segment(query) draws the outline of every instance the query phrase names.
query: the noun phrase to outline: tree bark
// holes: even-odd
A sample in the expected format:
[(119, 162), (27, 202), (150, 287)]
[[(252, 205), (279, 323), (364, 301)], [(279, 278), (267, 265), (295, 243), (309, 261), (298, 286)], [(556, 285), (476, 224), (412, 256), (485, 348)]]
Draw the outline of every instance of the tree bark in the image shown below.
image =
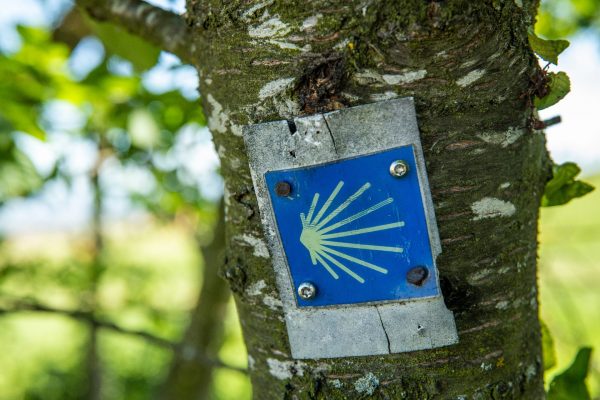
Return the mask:
[[(188, 20), (198, 41), (200, 88), (209, 123), (220, 158), (226, 186), (228, 263), (224, 272), (234, 292), (249, 355), (250, 371), (255, 399), (324, 398), (328, 399), (365, 397), (397, 399), (453, 398), (458, 399), (543, 398), (543, 380), (536, 286), (536, 242), (538, 207), (549, 166), (543, 135), (531, 129), (531, 78), (539, 69), (527, 41), (527, 29), (532, 27), (537, 1), (501, 0), (475, 2), (463, 0), (434, 1), (410, 0), (395, 1), (242, 1), (188, 0)], [(414, 96), (443, 248), (438, 264), (446, 302), (456, 315), (460, 344), (444, 348), (385, 356), (303, 361), (291, 359), (275, 281), (264, 239), (241, 133), (242, 125), (331, 110), (398, 96)]]
[[(327, 399), (371, 397), (385, 399), (540, 399), (544, 397), (536, 279), (536, 246), (538, 207), (550, 167), (543, 134), (532, 129), (534, 78), (540, 71), (527, 40), (527, 30), (533, 26), (538, 0), (429, 0), (362, 0), (243, 0), (187, 0), (190, 60), (198, 68), (203, 105), (220, 159), (225, 183), (227, 264), (223, 271), (234, 293), (249, 354), (249, 367), (255, 399)], [(437, 261), (445, 300), (456, 316), (460, 344), (443, 348), (383, 356), (303, 361), (291, 360), (283, 316), (258, 212), (241, 133), (242, 125), (284, 119), (402, 96), (414, 96), (443, 250)], [(97, 0), (77, 0), (89, 10)]]

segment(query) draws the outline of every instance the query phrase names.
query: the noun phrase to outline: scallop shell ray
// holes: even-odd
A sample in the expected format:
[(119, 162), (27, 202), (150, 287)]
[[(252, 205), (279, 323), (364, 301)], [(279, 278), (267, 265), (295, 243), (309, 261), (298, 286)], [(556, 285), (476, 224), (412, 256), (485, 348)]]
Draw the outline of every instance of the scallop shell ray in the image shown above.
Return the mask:
[(346, 237), (350, 238), (368, 233), (404, 227), (404, 220), (357, 229), (342, 231), (337, 230), (342, 227), (392, 203), (394, 198), (388, 198), (339, 221), (335, 223), (335, 218), (371, 187), (371, 183), (367, 182), (329, 213), (328, 212), (345, 183), (341, 180), (317, 212), (320, 193), (315, 193), (307, 214), (300, 213), (300, 218), (302, 225), (302, 229), (299, 240), (309, 253), (313, 265), (321, 264), (335, 280), (340, 278), (334, 267), (338, 268), (359, 282), (364, 283), (365, 279), (343, 262), (347, 261), (386, 275), (389, 271), (385, 268), (355, 257), (334, 248), (342, 248), (401, 253), (404, 248), (371, 244), (358, 243), (351, 241), (345, 241), (331, 240)]

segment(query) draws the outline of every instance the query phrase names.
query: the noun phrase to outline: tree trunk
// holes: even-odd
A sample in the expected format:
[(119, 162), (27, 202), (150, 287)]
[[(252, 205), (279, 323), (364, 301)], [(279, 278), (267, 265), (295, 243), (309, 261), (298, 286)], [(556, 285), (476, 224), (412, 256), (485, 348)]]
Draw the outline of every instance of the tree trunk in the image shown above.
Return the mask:
[[(543, 135), (531, 129), (531, 77), (540, 70), (527, 42), (527, 29), (532, 26), (537, 4), (534, 0), (442, 1), (405, 0), (329, 1), (246, 1), (188, 0), (188, 20), (198, 40), (195, 63), (200, 71), (200, 89), (225, 179), (228, 262), (224, 272), (234, 292), (249, 356), (250, 373), (256, 399), (324, 398), (455, 399), (544, 398), (536, 283), (536, 243), (538, 208), (549, 166)], [(291, 359), (283, 316), (259, 217), (240, 128), (246, 124), (283, 119), (401, 96), (414, 96), (443, 250), (438, 262), (445, 300), (455, 314), (460, 343), (446, 348), (383, 356), (298, 361)]]
[[(256, 399), (326, 398), (489, 399), (509, 398), (534, 399), (544, 398), (536, 281), (536, 243), (538, 208), (550, 165), (542, 134), (531, 128), (533, 116), (532, 98), (540, 69), (528, 44), (527, 32), (533, 25), (538, 0), (360, 0), (233, 0), (187, 0), (187, 28), (177, 16), (138, 0), (77, 0), (94, 18), (111, 20), (176, 54), (199, 69), (202, 98), (221, 163), (225, 184), (227, 264), (223, 272), (234, 292), (249, 355), (249, 368)], [(283, 315), (268, 251), (264, 239), (241, 133), (243, 125), (284, 119), (402, 96), (414, 97), (443, 251), (437, 261), (445, 300), (456, 317), (460, 343), (446, 348), (383, 356), (295, 361), (290, 355)]]

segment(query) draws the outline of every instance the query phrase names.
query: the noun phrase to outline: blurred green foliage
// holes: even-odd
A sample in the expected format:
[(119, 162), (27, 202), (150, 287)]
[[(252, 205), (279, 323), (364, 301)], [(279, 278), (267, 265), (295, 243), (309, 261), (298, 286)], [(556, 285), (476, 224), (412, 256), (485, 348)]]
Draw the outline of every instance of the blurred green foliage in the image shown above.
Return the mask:
[[(0, 54), (0, 75), (13, 78), (0, 80), (0, 96), (2, 103), (0, 110), (0, 180), (3, 184), (0, 190), (0, 203), (10, 197), (30, 194), (41, 188), (43, 180), (47, 181), (56, 177), (68, 178), (59, 164), (51, 176), (41, 177), (22, 151), (15, 146), (14, 131), (20, 131), (43, 140), (52, 126), (41, 126), (44, 107), (53, 102), (64, 101), (75, 107), (83, 120), (81, 126), (71, 134), (83, 136), (95, 141), (110, 154), (102, 154), (115, 158), (125, 167), (132, 165), (150, 171), (156, 182), (153, 195), (137, 196), (134, 192), (131, 197), (156, 212), (171, 214), (180, 207), (201, 207), (204, 200), (199, 190), (190, 180), (181, 179), (184, 166), (175, 164), (167, 167), (159, 167), (156, 159), (170, 152), (177, 140), (179, 133), (187, 126), (205, 126), (201, 108), (197, 102), (188, 100), (177, 90), (160, 93), (152, 93), (142, 84), (140, 76), (132, 74), (126, 75), (114, 73), (109, 66), (114, 57), (109, 54), (83, 78), (77, 79), (68, 72), (69, 48), (64, 44), (53, 42), (50, 33), (42, 29), (26, 27), (18, 27), (24, 45), (14, 54)], [(143, 53), (144, 48), (139, 52), (132, 48), (131, 54)]]
[(576, 33), (584, 29), (588, 29), (600, 36), (600, 2), (597, 0), (542, 0), (537, 19), (536, 32), (550, 39), (563, 39)]
[[(187, 225), (147, 221), (136, 225), (115, 225), (108, 231), (105, 252), (106, 269), (99, 284), (99, 317), (116, 322), (123, 329), (141, 330), (174, 342), (182, 335), (198, 292), (202, 264), (196, 243)], [(85, 323), (54, 313), (23, 313), (0, 315), (0, 398), (4, 400), (23, 399), (63, 400), (83, 398), (86, 380), (84, 365), (87, 330)], [(90, 259), (89, 254), (90, 238), (79, 234), (37, 234), (5, 241), (0, 249), (0, 275), (11, 265), (11, 270), (0, 282), (0, 309), (6, 308), (8, 298), (34, 298), (58, 309), (75, 309), (86, 295)], [(99, 345), (103, 382), (103, 399), (112, 400), (153, 398), (161, 384), (169, 367), (171, 350), (151, 343), (136, 335), (127, 335), (102, 328)], [(245, 367), (246, 356), (234, 307), (232, 303), (225, 324), (225, 340), (220, 353), (221, 359), (231, 365)], [(213, 399), (249, 399), (250, 389), (248, 379), (236, 371), (217, 370)]]
[(542, 346), (543, 352), (544, 370), (548, 370), (552, 368), (556, 365), (556, 352), (553, 338), (548, 327), (544, 321), (540, 320), (541, 331), (542, 335)]
[[(589, 346), (595, 349), (600, 348), (600, 318), (598, 318), (598, 304), (600, 304), (600, 275), (597, 270), (600, 253), (600, 191), (594, 191), (588, 195), (560, 207), (541, 208), (539, 274), (541, 315), (553, 338), (556, 362), (547, 372), (547, 381), (551, 382), (553, 378), (570, 364), (573, 356), (582, 346)], [(598, 352), (593, 352), (587, 381), (592, 399), (600, 398), (600, 357)], [(600, 176), (588, 178), (596, 187), (600, 182)]]
[(66, 65), (69, 50), (64, 46), (50, 42), (49, 33), (43, 30), (20, 26), (18, 30), (23, 42), (19, 51), (15, 54), (6, 55), (0, 53), (0, 81), (0, 96), (2, 103), (0, 110), (0, 128), (2, 132), (17, 130), (30, 134), (40, 139), (45, 139), (45, 133), (39, 125), (38, 119), (43, 103), (52, 99), (67, 99), (73, 101), (82, 100), (78, 96), (79, 91), (76, 83), (71, 81), (68, 77)]
[[(137, 72), (142, 72), (151, 68), (157, 64), (159, 58), (160, 52), (158, 48), (139, 38), (109, 23), (96, 22), (87, 16), (83, 16), (86, 24), (90, 29), (104, 44), (109, 54), (116, 55), (131, 62)], [(78, 13), (75, 15), (82, 15)]]
[(27, 195), (34, 192), (42, 186), (43, 180), (31, 161), (22, 151), (17, 148), (13, 140), (6, 136), (0, 134), (0, 205), (11, 198)]
[[(188, 99), (178, 90), (159, 92), (149, 91), (139, 74), (128, 72), (128, 68), (143, 71), (155, 65), (160, 54), (156, 49), (107, 25), (88, 22), (85, 35), (95, 34), (102, 40), (106, 50), (100, 60), (83, 74), (75, 75), (71, 69), (73, 51), (84, 37), (64, 43), (53, 41), (51, 32), (42, 28), (18, 27), (22, 45), (15, 53), (0, 53), (0, 159), (0, 205), (23, 196), (36, 196), (58, 180), (70, 185), (74, 178), (72, 169), (58, 156), (44, 172), (36, 167), (33, 153), (22, 147), (21, 137), (28, 136), (40, 146), (50, 148), (57, 133), (89, 142), (94, 150), (86, 156), (94, 158), (84, 175), (95, 196), (89, 228), (75, 235), (56, 234), (0, 239), (0, 399), (80, 399), (90, 396), (90, 371), (95, 370), (101, 381), (100, 394), (103, 399), (149, 399), (159, 391), (170, 365), (174, 346), (183, 334), (200, 288), (202, 268), (199, 246), (209, 240), (215, 217), (215, 205), (204, 197), (202, 190), (176, 149), (184, 145), (206, 124), (198, 101)], [(132, 211), (144, 209), (146, 214), (119, 224), (107, 222), (103, 203), (113, 184), (105, 175), (106, 165), (125, 171), (132, 167), (150, 177), (142, 190), (126, 189)], [(231, 312), (227, 317), (224, 361), (243, 369), (246, 360), (235, 313)], [(215, 398), (243, 398), (249, 395), (249, 382), (240, 372), (218, 371), (216, 376), (228, 376), (229, 386), (214, 389)], [(65, 129), (59, 120), (66, 117), (72, 121)], [(55, 115), (60, 110), (68, 115)], [(69, 107), (56, 108), (58, 103)]]

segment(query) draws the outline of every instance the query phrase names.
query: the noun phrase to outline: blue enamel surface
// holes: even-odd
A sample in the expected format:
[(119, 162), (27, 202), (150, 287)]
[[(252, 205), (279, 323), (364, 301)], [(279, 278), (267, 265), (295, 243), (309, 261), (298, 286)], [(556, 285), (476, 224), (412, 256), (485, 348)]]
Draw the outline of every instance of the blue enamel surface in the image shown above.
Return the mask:
[[(312, 282), (317, 288), (317, 297), (305, 301), (295, 293), (298, 306), (321, 306), (410, 299), (435, 296), (439, 293), (422, 198), (418, 179), (413, 146), (404, 146), (378, 153), (305, 168), (267, 172), (265, 176), (282, 244), (295, 289), (303, 282)], [(430, 275), (421, 287), (406, 282), (406, 272), (415, 266), (426, 266)], [(390, 164), (397, 160), (404, 160), (409, 166), (409, 172), (401, 178), (393, 177), (389, 172)], [(312, 258), (308, 248), (300, 239), (305, 228), (304, 242), (313, 243), (317, 240), (320, 246), (309, 244), (310, 249), (327, 249), (315, 254), (334, 272), (329, 272), (319, 260)], [(315, 228), (358, 190), (356, 198), (320, 228)], [(287, 182), (293, 187), (289, 196), (276, 196), (275, 187), (281, 181)], [(339, 191), (319, 220), (316, 216), (337, 186)], [(332, 258), (355, 274), (354, 278), (332, 262)], [(312, 228), (307, 222), (313, 202), (315, 206), (310, 221), (317, 221)], [(379, 269), (374, 270), (353, 260), (361, 260)], [(364, 210), (372, 210), (362, 216), (358, 213)], [(304, 214), (305, 223), (301, 220), (300, 214)], [(344, 222), (340, 227), (332, 226)]]

